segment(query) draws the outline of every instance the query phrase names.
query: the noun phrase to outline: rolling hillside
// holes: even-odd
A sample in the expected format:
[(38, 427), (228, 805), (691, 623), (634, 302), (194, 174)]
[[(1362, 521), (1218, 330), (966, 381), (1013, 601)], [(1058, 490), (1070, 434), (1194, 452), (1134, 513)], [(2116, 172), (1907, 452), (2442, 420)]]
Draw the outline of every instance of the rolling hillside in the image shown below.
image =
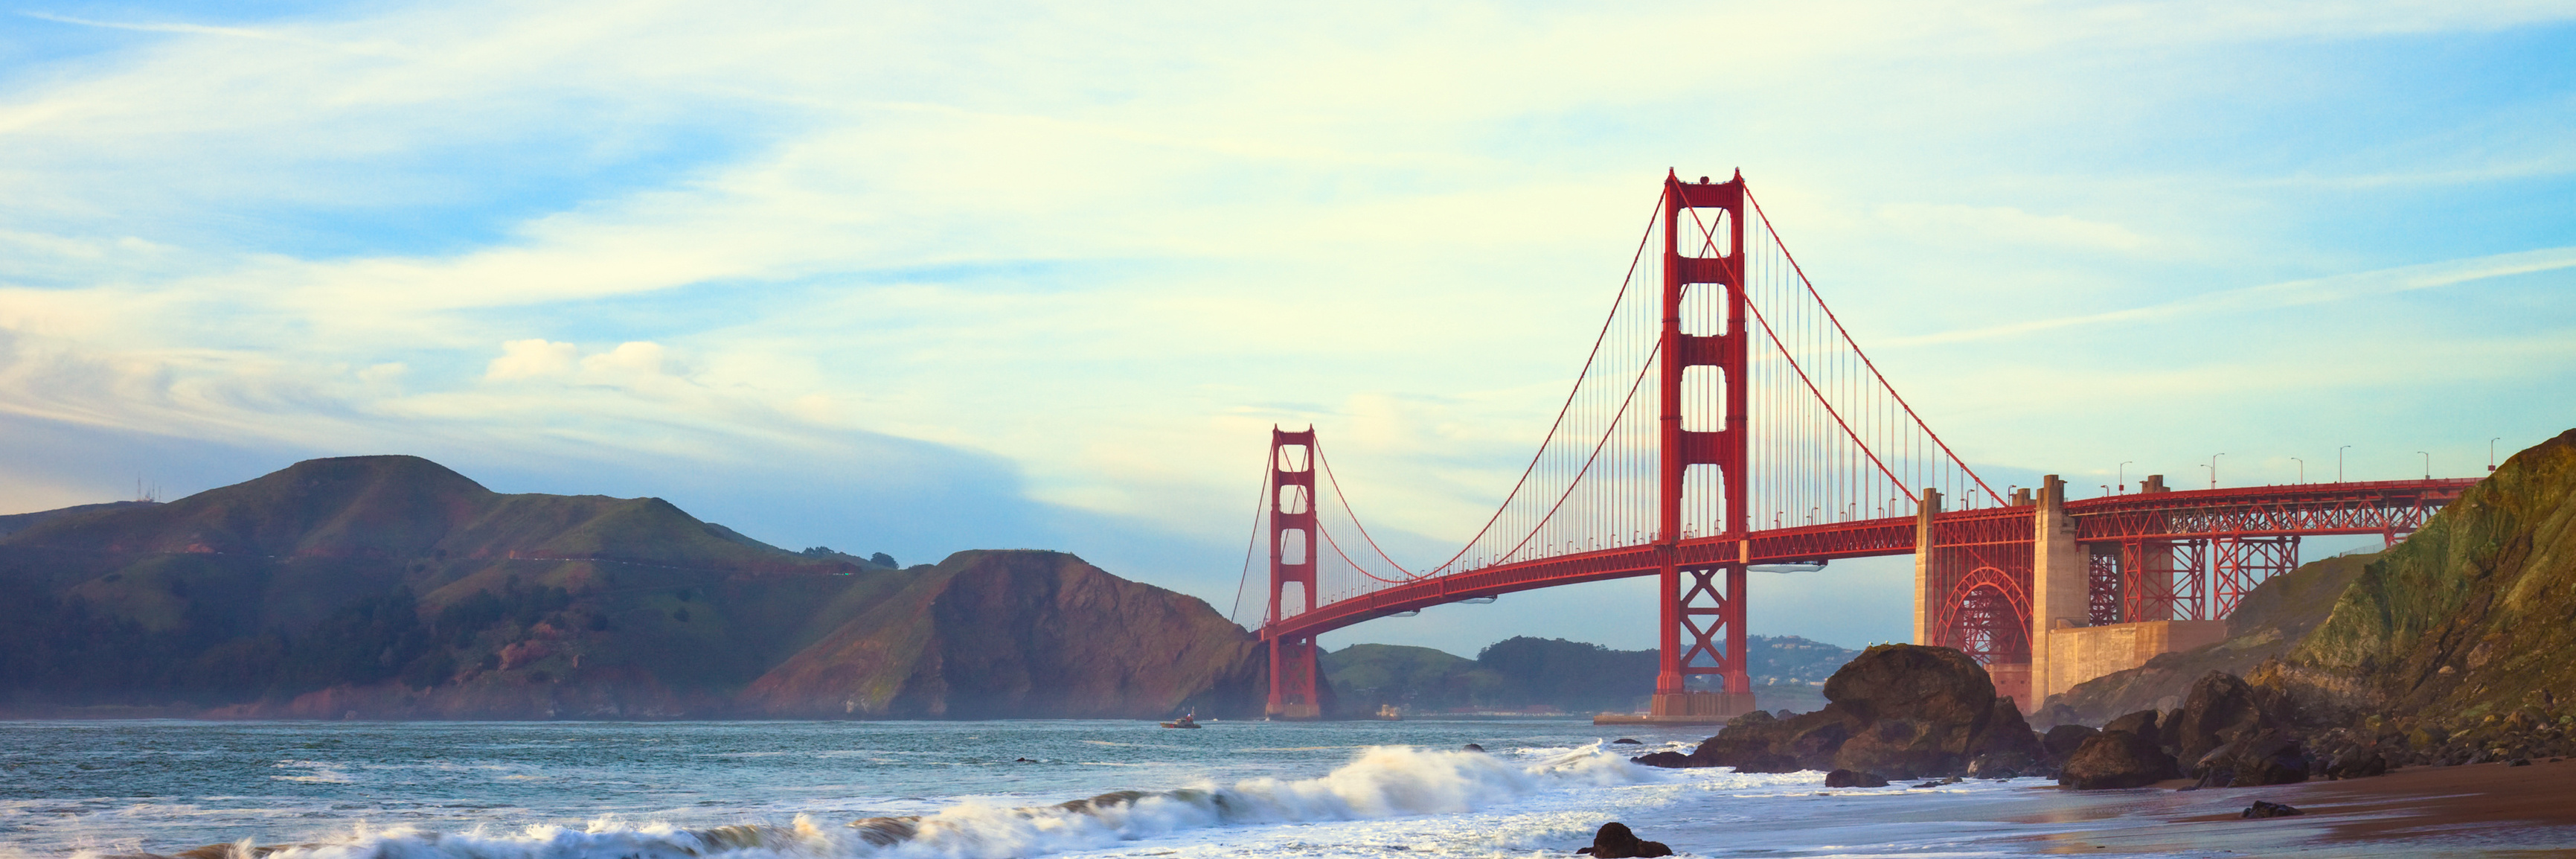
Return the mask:
[[(664, 500), (498, 493), (417, 456), (321, 459), (165, 504), (104, 506), (32, 516), (0, 541), (0, 599), (18, 608), (0, 628), (0, 707), (21, 715), (129, 712), (109, 708), (240, 716), (454, 718), (969, 715), (1157, 715), (1190, 701), (1220, 707), (1244, 699), (1250, 637), (1196, 599), (1115, 578), (1068, 555), (1046, 552), (967, 552), (939, 564), (896, 570), (828, 551), (788, 552), (692, 517)], [(1043, 631), (1014, 639), (968, 634), (999, 623)], [(890, 639), (912, 647), (893, 656), (866, 645)]]

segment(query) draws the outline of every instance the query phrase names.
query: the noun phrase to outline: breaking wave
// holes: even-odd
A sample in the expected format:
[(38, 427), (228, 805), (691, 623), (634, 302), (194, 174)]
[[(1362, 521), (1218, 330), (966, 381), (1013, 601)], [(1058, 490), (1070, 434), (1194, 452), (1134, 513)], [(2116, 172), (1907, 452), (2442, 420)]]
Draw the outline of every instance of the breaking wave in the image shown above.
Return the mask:
[(831, 859), (842, 857), (962, 857), (1012, 859), (1231, 825), (1354, 820), (1476, 811), (1505, 801), (1553, 790), (1659, 781), (1662, 776), (1594, 746), (1545, 751), (1520, 761), (1480, 752), (1425, 751), (1404, 747), (1372, 747), (1325, 776), (1306, 779), (1249, 778), (1229, 786), (1204, 785), (1168, 791), (1123, 791), (1047, 806), (1013, 807), (965, 801), (929, 815), (868, 818), (837, 825), (800, 815), (790, 825), (736, 825), (686, 829), (664, 824), (628, 825), (605, 819), (582, 829), (539, 825), (511, 834), (442, 833), (410, 828), (364, 831), (341, 841), (269, 847), (243, 842), (226, 850), (190, 851), (185, 859), (691, 859), (695, 857)]

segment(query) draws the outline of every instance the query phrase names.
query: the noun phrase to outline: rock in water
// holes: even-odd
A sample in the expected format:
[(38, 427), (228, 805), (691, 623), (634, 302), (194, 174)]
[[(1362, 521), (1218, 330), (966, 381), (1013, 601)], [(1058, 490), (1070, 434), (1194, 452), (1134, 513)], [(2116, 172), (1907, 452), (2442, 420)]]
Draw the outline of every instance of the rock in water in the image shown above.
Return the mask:
[(1966, 773), (1973, 761), (1983, 761), (1980, 772), (2028, 771), (2048, 754), (2010, 699), (1997, 698), (1991, 679), (1973, 660), (1955, 649), (1897, 644), (1872, 647), (1847, 663), (1824, 685), (1829, 704), (1818, 711), (1781, 717), (1756, 711), (1737, 718), (1689, 755), (1691, 766), (1732, 766), (1740, 772), (1787, 772), (1802, 769), (1845, 769), (1899, 779)]
[(2067, 761), (2058, 778), (2060, 784), (2082, 790), (2143, 787), (2155, 782), (2180, 776), (2175, 760), (2152, 740), (2127, 731), (2103, 731), (2085, 741)]
[[(1990, 676), (1968, 656), (1955, 649), (1906, 645), (1883, 645), (1869, 648), (1837, 672), (1826, 684), (1827, 711), (1842, 714), (1850, 737), (1833, 753), (1832, 762), (1838, 768), (1880, 773), (1899, 778), (1962, 773), (1973, 755), (1987, 747), (2026, 754), (2037, 750), (2035, 739), (2007, 700), (2000, 709)], [(1999, 710), (2010, 710), (2010, 725), (1997, 725)]]
[(1665, 768), (1683, 768), (1695, 766), (1691, 757), (1672, 751), (1658, 751), (1630, 759), (1633, 764)]
[(2241, 819), (2252, 819), (2303, 815), (2303, 811), (2287, 805), (2257, 800), (2240, 814)]
[(1830, 788), (1864, 788), (1883, 787), (1889, 784), (1888, 780), (1875, 774), (1844, 769), (1837, 769), (1827, 774), (1824, 785)]
[(1823, 694), (1846, 714), (1866, 723), (1885, 718), (1903, 718), (1947, 726), (1982, 725), (1996, 698), (1990, 677), (1969, 656), (1955, 649), (1898, 644), (1873, 646), (1840, 669), (1827, 682)]
[(1611, 745), (1642, 745), (1641, 741), (1631, 738), (1622, 737), (1615, 739), (1610, 742)]
[(2012, 698), (1997, 698), (1986, 724), (1970, 741), (1967, 775), (1982, 778), (2012, 778), (2023, 772), (2040, 768), (2038, 763), (2049, 755), (2038, 734), (2031, 729), (2020, 713), (2017, 703)]
[(1625, 824), (1613, 821), (1602, 825), (1597, 832), (1593, 845), (1576, 851), (1579, 855), (1588, 855), (1601, 859), (1645, 859), (1672, 855), (1671, 849), (1664, 843), (1639, 839)]
[(1462, 751), (1481, 752), (1487, 751), (1479, 744), (1472, 743), (1467, 743), (1462, 746)]

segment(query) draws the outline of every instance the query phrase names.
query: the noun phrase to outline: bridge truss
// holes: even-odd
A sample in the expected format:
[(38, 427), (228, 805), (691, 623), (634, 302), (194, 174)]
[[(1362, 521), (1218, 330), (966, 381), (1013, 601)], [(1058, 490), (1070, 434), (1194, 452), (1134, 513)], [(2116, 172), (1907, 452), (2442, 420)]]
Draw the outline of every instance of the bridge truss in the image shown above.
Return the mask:
[[(1365, 620), (1537, 588), (1636, 576), (1656, 576), (1660, 659), (1653, 712), (1671, 718), (1713, 717), (1752, 708), (1744, 639), (1748, 566), (1902, 554), (1918, 555), (1918, 640), (1958, 647), (1987, 662), (2008, 687), (2011, 664), (2029, 662), (2034, 626), (2033, 562), (2041, 498), (1998, 495), (1933, 432), (1862, 352), (1789, 253), (1742, 179), (1689, 182), (1671, 174), (1596, 340), (1547, 434), (1504, 502), (1457, 552), (1431, 566), (1401, 566), (1369, 534), (1336, 478), (1314, 430), (1274, 430), (1264, 493), (1270, 558), (1260, 634), (1270, 651), (1271, 714), (1291, 718), (1320, 715), (1315, 635)], [(2055, 498), (2090, 556), (2079, 613), (2088, 622), (2225, 615), (2252, 585), (2293, 565), (2300, 535), (2409, 532), (2471, 481), (2421, 481), (2149, 492), (2078, 501)]]

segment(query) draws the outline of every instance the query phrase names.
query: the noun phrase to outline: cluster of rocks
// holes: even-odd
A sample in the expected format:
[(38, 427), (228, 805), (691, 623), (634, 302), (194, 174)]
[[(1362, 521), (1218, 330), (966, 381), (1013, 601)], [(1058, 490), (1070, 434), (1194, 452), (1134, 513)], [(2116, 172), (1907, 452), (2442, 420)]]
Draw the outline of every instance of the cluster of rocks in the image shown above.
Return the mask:
[(1827, 706), (1812, 713), (1779, 716), (1757, 711), (1737, 718), (1690, 753), (1659, 752), (1632, 759), (1639, 764), (1668, 767), (1732, 767), (1741, 772), (1848, 771), (1853, 785), (1946, 776), (2001, 778), (2047, 773), (2053, 763), (2012, 699), (1998, 697), (1986, 672), (1964, 653), (1947, 648), (1895, 644), (1872, 647), (1837, 671), (1824, 687)]
[(1996, 697), (1990, 678), (1972, 659), (1954, 649), (1884, 644), (1867, 650), (1827, 681), (1825, 709), (1803, 714), (1751, 713), (1736, 719), (1688, 754), (1664, 751), (1632, 759), (1639, 764), (1668, 767), (1732, 767), (1741, 772), (1827, 771), (1830, 787), (1877, 787), (1899, 780), (2049, 776), (2075, 789), (2135, 788), (2173, 779), (2197, 779), (2195, 787), (2256, 786), (2381, 775), (2400, 764), (2458, 762), (2576, 753), (2576, 721), (2536, 708), (2462, 727), (2370, 720), (2361, 728), (2321, 728), (2295, 697), (2255, 687), (2231, 673), (2212, 671), (2193, 684), (2177, 710), (2131, 712), (2099, 727), (2060, 724), (2043, 735), (2031, 730), (2011, 698)]
[(2384, 750), (2392, 764), (2443, 766), (2504, 761), (2552, 760), (2576, 757), (2576, 715), (2559, 712), (2552, 697), (2544, 694), (2532, 703), (2509, 712), (2454, 719), (2407, 716), (2366, 718), (2352, 728), (2337, 729), (2329, 734), (2330, 741), (2353, 746), (2368, 746)]
[(2059, 783), (2080, 789), (2137, 787), (2175, 778), (2196, 778), (2193, 788), (2291, 784), (2318, 778), (2338, 779), (2383, 775), (2395, 765), (2388, 745), (2345, 729), (2321, 729), (2286, 696), (2265, 693), (2235, 675), (2213, 671), (2193, 683), (2180, 708), (2162, 713), (2149, 709), (2115, 718), (2097, 731), (2077, 725), (2057, 726), (2043, 741), (2052, 748), (2071, 748), (2058, 775)]

